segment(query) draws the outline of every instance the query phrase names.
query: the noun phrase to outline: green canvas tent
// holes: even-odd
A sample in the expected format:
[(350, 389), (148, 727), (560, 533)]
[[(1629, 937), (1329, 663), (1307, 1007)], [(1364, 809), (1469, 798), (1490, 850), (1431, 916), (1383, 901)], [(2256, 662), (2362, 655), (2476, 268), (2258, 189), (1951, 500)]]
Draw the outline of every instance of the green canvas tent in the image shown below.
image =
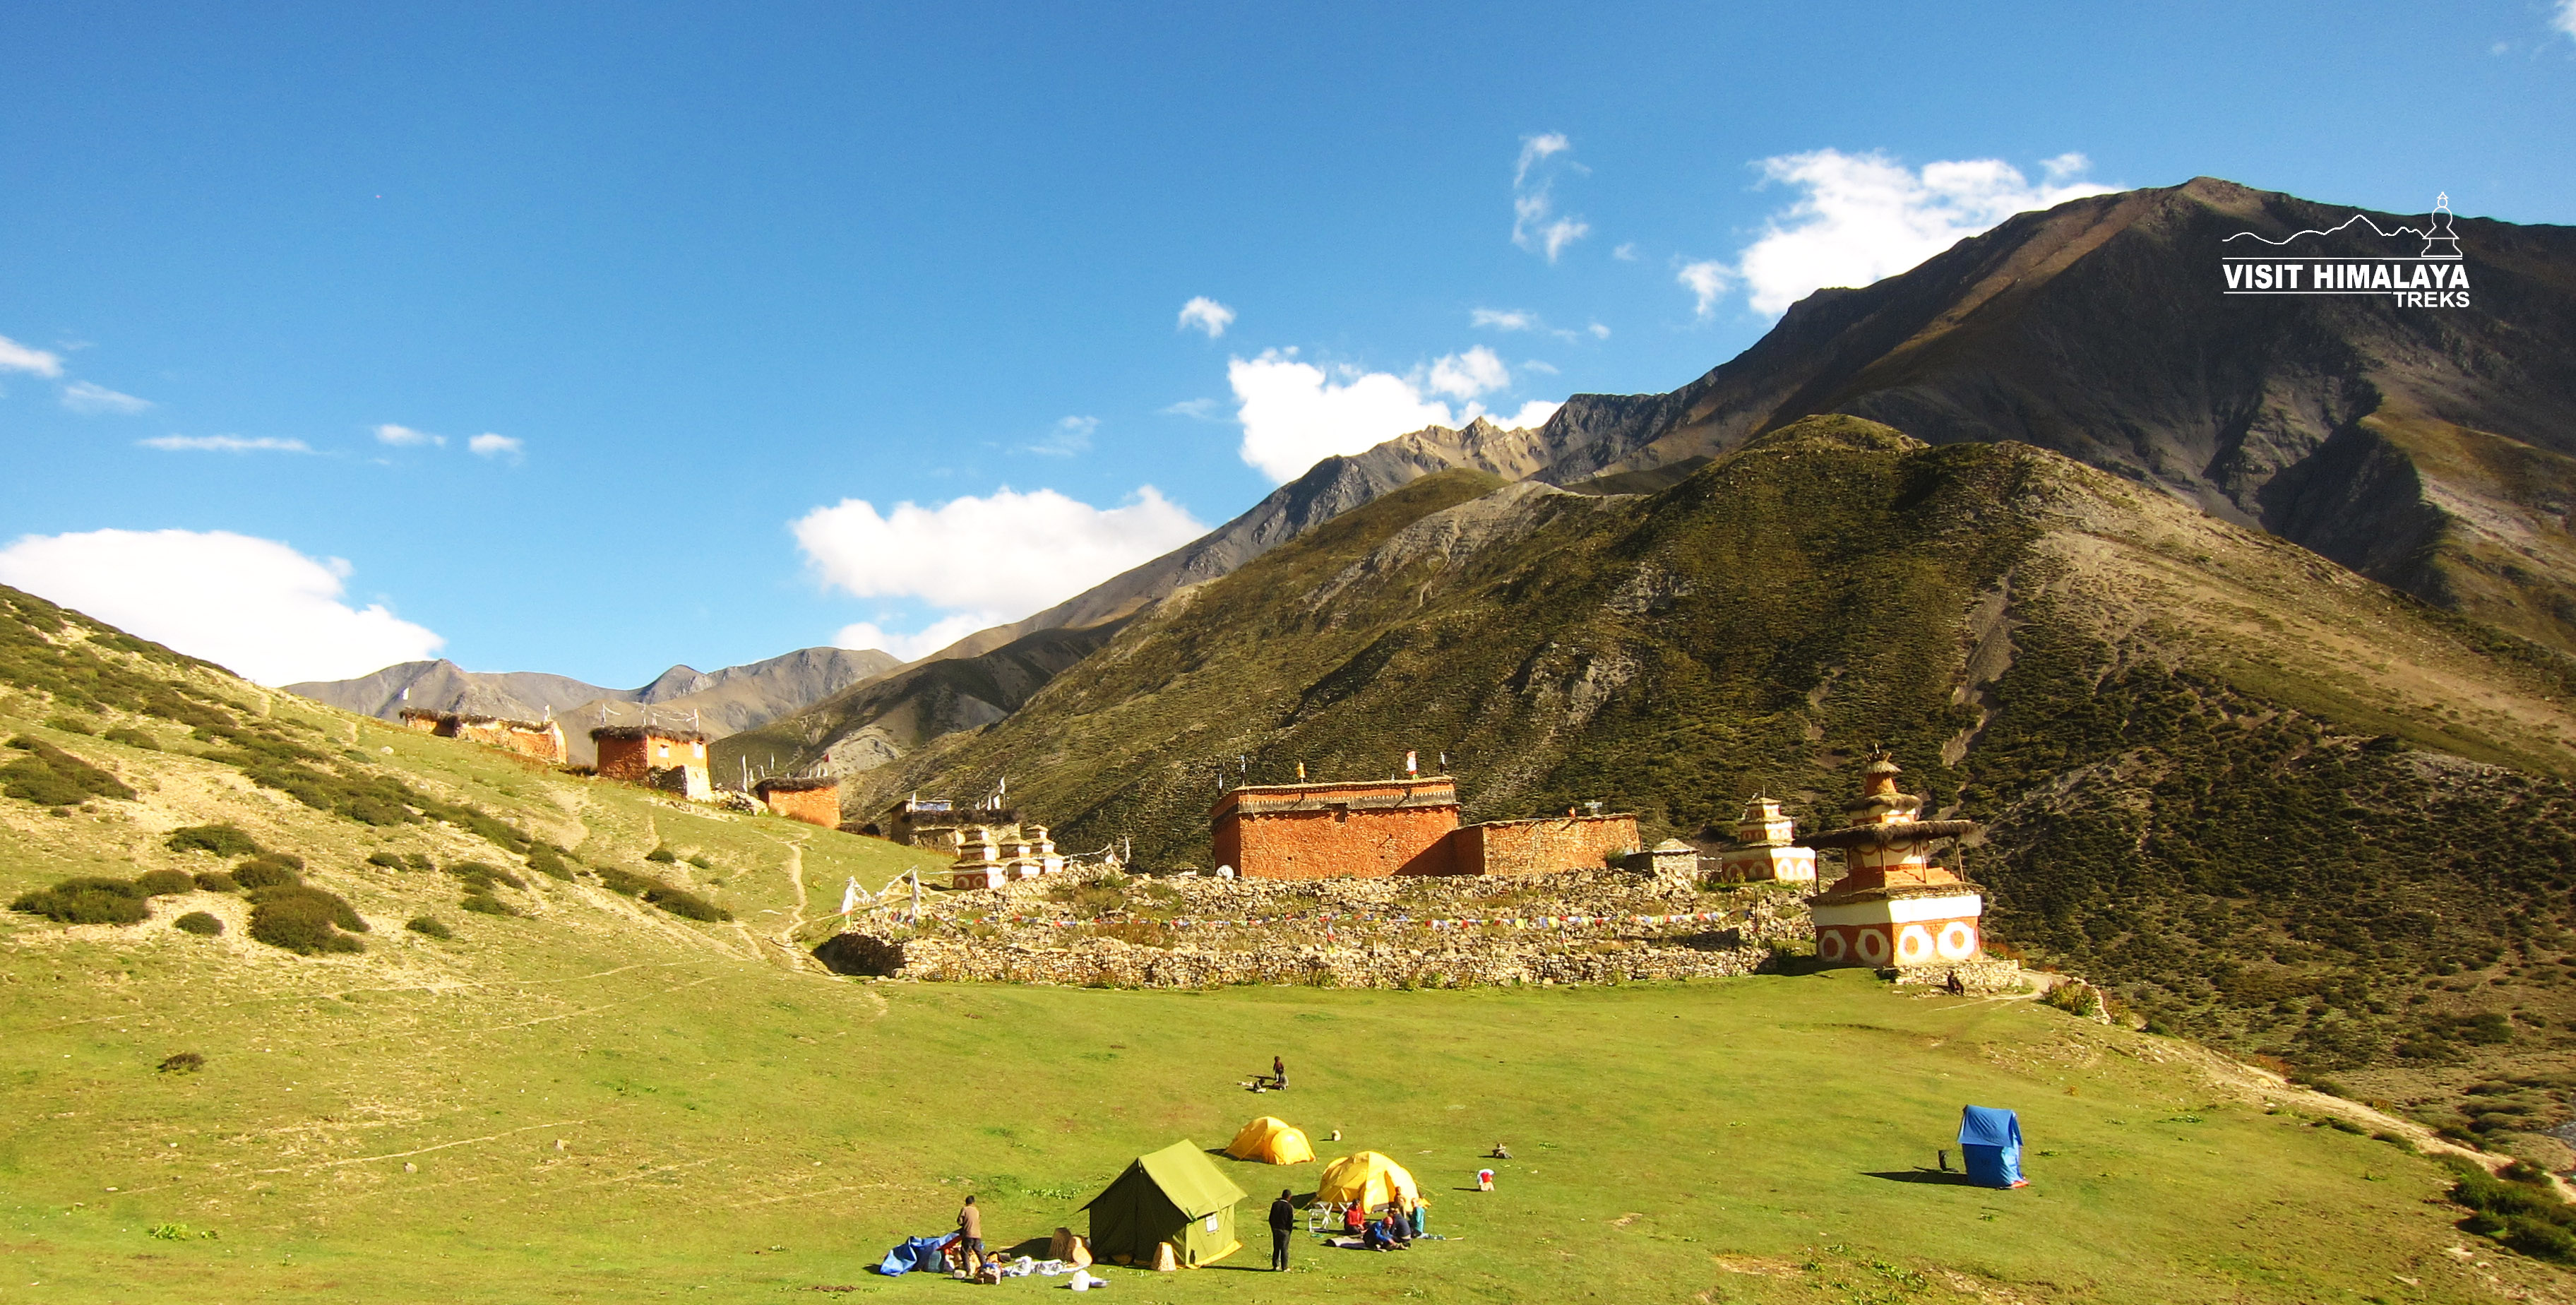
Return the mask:
[(1157, 1243), (1170, 1242), (1181, 1265), (1195, 1267), (1211, 1263), (1240, 1248), (1234, 1232), (1235, 1204), (1247, 1198), (1191, 1140), (1139, 1157), (1089, 1203), (1091, 1252), (1097, 1259), (1112, 1260), (1124, 1255), (1135, 1262), (1151, 1264)]

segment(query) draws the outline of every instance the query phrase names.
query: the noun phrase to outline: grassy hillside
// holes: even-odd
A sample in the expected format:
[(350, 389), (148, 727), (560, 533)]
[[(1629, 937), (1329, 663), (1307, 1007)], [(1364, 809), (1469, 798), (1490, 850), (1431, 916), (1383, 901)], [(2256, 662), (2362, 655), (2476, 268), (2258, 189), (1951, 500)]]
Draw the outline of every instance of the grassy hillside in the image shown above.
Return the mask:
[[(1254, 1112), (1274, 1112), (1416, 1165), (1448, 1240), (1397, 1257), (1301, 1249), (1298, 1274), (1238, 1278), (1260, 1253), (1174, 1279), (1120, 1272), (1116, 1292), (1143, 1300), (1545, 1299), (1698, 1300), (2304, 1300), (2349, 1294), (2481, 1300), (2495, 1283), (2567, 1300), (2568, 1276), (2455, 1231), (2445, 1172), (2400, 1146), (2321, 1124), (2323, 1100), (2277, 1089), (2174, 1040), (2082, 1022), (2031, 1002), (1902, 997), (1859, 975), (1574, 990), (1129, 992), (866, 984), (826, 976), (800, 950), (846, 876), (882, 884), (912, 860), (906, 850), (773, 819), (705, 811), (275, 695), (14, 593), (2, 593), (0, 731), (21, 742), (0, 807), (0, 891), (13, 899), (72, 877), (292, 874), (353, 907), (357, 950), (298, 954), (245, 936), (259, 894), (177, 885), (128, 925), (0, 916), (0, 1206), (10, 1295), (46, 1299), (765, 1299), (819, 1285), (892, 1297), (945, 1287), (863, 1273), (897, 1236), (942, 1228), (965, 1190), (980, 1194), (998, 1241), (1045, 1235), (1130, 1156), (1185, 1136), (1216, 1146)], [(1952, 1186), (1920, 1173), (1968, 1101), (2023, 1109), (2037, 1187), (2012, 1195)], [(615, 890), (644, 875), (733, 916), (698, 920)], [(1253, 1098), (1234, 1083), (1273, 1054), (1293, 1066), (1294, 1093)], [(1497, 1139), (1515, 1151), (1491, 1197), (1457, 1190)], [(1314, 1165), (1279, 1173), (1223, 1162), (1248, 1191), (1312, 1185)], [(198, 912), (226, 926), (211, 937), (177, 927)], [(428, 915), (448, 937), (402, 927)]]
[[(1596, 798), (1642, 814), (1651, 838), (1727, 821), (1755, 788), (1788, 794), (1811, 829), (1853, 791), (1850, 757), (1883, 742), (1943, 807), (1993, 823), (1968, 865), (1992, 889), (1995, 936), (2102, 980), (2157, 1023), (2335, 1075), (2464, 1130), (2517, 1134), (2566, 1117), (2562, 1068), (2576, 1011), (2568, 887), (2576, 880), (2576, 724), (2566, 659), (2356, 577), (2315, 555), (2045, 452), (2008, 443), (1927, 447), (1867, 421), (1821, 417), (1777, 432), (1653, 495), (1601, 498), (1432, 476), (1146, 615), (1002, 723), (885, 769), (885, 788), (981, 793), (1000, 775), (1073, 846), (1129, 835), (1149, 863), (1202, 862), (1218, 774), (1255, 780), (1390, 773), (1406, 750), (1448, 755), (1472, 819), (1526, 815)], [(2524, 1101), (2524, 1115), (2478, 1110), (2475, 1089)]]

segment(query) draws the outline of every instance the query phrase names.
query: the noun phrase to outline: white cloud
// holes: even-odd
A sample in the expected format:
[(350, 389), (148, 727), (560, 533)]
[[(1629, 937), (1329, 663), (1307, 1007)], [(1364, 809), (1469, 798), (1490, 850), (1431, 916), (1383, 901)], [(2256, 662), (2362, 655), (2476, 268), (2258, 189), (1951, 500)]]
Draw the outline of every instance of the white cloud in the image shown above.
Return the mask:
[[(2008, 163), (1992, 159), (1931, 162), (1914, 171), (1881, 153), (1850, 154), (1826, 149), (1761, 160), (1764, 183), (1785, 183), (1802, 192), (1732, 264), (1693, 263), (1683, 269), (1681, 282), (1698, 296), (1703, 315), (1714, 306), (1709, 287), (1722, 272), (1746, 284), (1753, 309), (1774, 316), (1821, 286), (1862, 286), (1909, 269), (1963, 239), (1989, 229), (2014, 214), (2106, 192), (2110, 188), (2074, 180), (2089, 166), (2082, 154), (2065, 154), (2042, 163), (2046, 180), (2036, 185)], [(1698, 269), (1715, 270), (1693, 280)]]
[(1493, 418), (1497, 423), (1507, 429), (1534, 429), (1544, 425), (1562, 405), (1561, 401), (1532, 400), (1527, 402), (1515, 413), (1508, 417)]
[(1597, 339), (1606, 339), (1610, 337), (1612, 331), (1607, 326), (1596, 321), (1587, 326), (1587, 332)]
[(1243, 460), (1279, 483), (1295, 478), (1324, 457), (1359, 453), (1389, 438), (1434, 425), (1454, 424), (1447, 404), (1425, 398), (1414, 383), (1396, 375), (1346, 369), (1339, 385), (1320, 367), (1296, 359), (1292, 350), (1269, 350), (1252, 360), (1233, 358), (1227, 370), (1244, 433), (1240, 451)]
[(75, 381), (63, 387), (61, 401), (63, 407), (84, 415), (128, 415), (143, 412), (155, 406), (152, 402), (105, 388), (86, 381)]
[(311, 453), (312, 449), (301, 440), (270, 437), (248, 438), (228, 435), (206, 436), (186, 436), (174, 434), (137, 441), (140, 446), (168, 451), (198, 451), (236, 453), (267, 452)]
[(1123, 506), (1100, 509), (1047, 489), (1023, 494), (1004, 488), (986, 497), (962, 497), (932, 508), (901, 501), (883, 515), (865, 500), (849, 499), (810, 511), (791, 526), (801, 548), (829, 586), (859, 597), (910, 597), (949, 611), (974, 613), (986, 625), (1046, 608), (1206, 532), (1186, 511), (1146, 485)]
[(1518, 187), (1525, 183), (1531, 168), (1536, 164), (1556, 154), (1567, 151), (1571, 148), (1569, 139), (1563, 133), (1544, 133), (1523, 138), (1522, 147), (1516, 167), (1514, 185)]
[(1612, 258), (1623, 261), (1635, 261), (1637, 257), (1637, 248), (1635, 242), (1626, 242), (1615, 247), (1612, 251)]
[(2572, 38), (2576, 38), (2576, 0), (2559, 0), (2557, 8), (2551, 19), (2551, 25), (2555, 30)]
[(1702, 317), (1709, 316), (1717, 303), (1734, 281), (1732, 270), (1723, 262), (1709, 260), (1686, 264), (1677, 271), (1676, 281), (1692, 291), (1696, 297), (1696, 314)]
[(506, 456), (513, 464), (523, 459), (525, 442), (521, 439), (487, 432), (470, 437), (466, 445), (473, 454), (487, 458), (498, 458)]
[(22, 345), (5, 337), (0, 337), (0, 371), (19, 371), (50, 378), (61, 376), (60, 358), (56, 354)]
[(399, 425), (387, 423), (374, 427), (374, 435), (379, 442), (387, 445), (404, 447), (424, 445), (444, 446), (447, 438)]
[(1554, 365), (1539, 359), (1525, 359), (1519, 366), (1524, 370), (1550, 375), (1560, 374), (1560, 369)]
[(909, 661), (931, 654), (983, 629), (1006, 623), (1007, 619), (990, 613), (968, 612), (945, 617), (917, 632), (907, 633), (886, 630), (872, 622), (859, 622), (843, 627), (835, 637), (835, 646), (852, 649), (878, 649)]
[(1471, 310), (1471, 326), (1506, 331), (1520, 331), (1536, 329), (1541, 321), (1536, 314), (1521, 310), (1500, 310), (1480, 307)]
[(1036, 444), (1025, 447), (1027, 451), (1049, 456), (1070, 456), (1087, 451), (1092, 447), (1092, 437), (1100, 424), (1099, 418), (1088, 416), (1067, 416), (1055, 423), (1048, 436)]
[(437, 633), (393, 615), (380, 604), (356, 609), (344, 600), (344, 583), (353, 568), (341, 558), (308, 558), (285, 543), (220, 531), (106, 531), (21, 538), (0, 552), (0, 580), (184, 652), (222, 664), (258, 682), (270, 685), (362, 675), (390, 664), (432, 657), (445, 642)]
[(1589, 232), (1589, 226), (1577, 215), (1557, 215), (1552, 193), (1557, 166), (1582, 170), (1569, 160), (1561, 165), (1549, 165), (1547, 160), (1571, 152), (1570, 140), (1560, 132), (1524, 137), (1514, 176), (1514, 221), (1511, 240), (1522, 249), (1542, 253), (1552, 265), (1563, 249)]
[(1202, 420), (1212, 419), (1219, 405), (1217, 400), (1203, 397), (1177, 402), (1158, 410), (1158, 415), (1179, 416)]
[(1511, 379), (1508, 369), (1489, 347), (1478, 345), (1460, 354), (1447, 355), (1435, 360), (1429, 371), (1429, 385), (1432, 390), (1462, 399), (1471, 399), (1488, 392), (1508, 387)]
[(1189, 300), (1179, 312), (1176, 329), (1199, 329), (1211, 339), (1220, 338), (1237, 316), (1234, 310), (1210, 298), (1199, 296)]

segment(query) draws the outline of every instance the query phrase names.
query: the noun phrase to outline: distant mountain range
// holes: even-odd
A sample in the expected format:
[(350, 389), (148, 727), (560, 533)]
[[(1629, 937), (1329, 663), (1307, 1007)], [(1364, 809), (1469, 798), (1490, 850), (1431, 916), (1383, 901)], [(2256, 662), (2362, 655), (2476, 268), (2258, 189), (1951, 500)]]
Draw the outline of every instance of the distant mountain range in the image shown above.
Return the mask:
[[(1861, 289), (1823, 289), (1793, 307), (1762, 341), (1677, 391), (1644, 395), (1575, 395), (1538, 430), (1431, 427), (1322, 463), (1207, 535), (1030, 618), (974, 634), (918, 664), (973, 663), (854, 690), (866, 676), (791, 678), (724, 732), (775, 724), (741, 746), (788, 764), (856, 773), (1017, 708), (1072, 652), (1096, 647), (1122, 624), (1424, 476), (1457, 469), (1596, 495), (1659, 491), (1766, 432), (1820, 413), (1870, 417), (1932, 444), (2016, 441), (2051, 450), (2172, 496), (2221, 520), (2269, 531), (2373, 579), (2562, 651), (2576, 651), (2576, 546), (2567, 529), (2576, 501), (2576, 229), (2457, 219), (2476, 307), (2408, 309), (2385, 295), (2231, 298), (2220, 293), (2228, 237), (2251, 231), (2269, 240), (2362, 220), (2400, 227), (2413, 215), (2365, 214), (2203, 177), (2183, 185), (2089, 198), (2013, 218), (1904, 274)], [(621, 695), (583, 685), (556, 692), (526, 676), (525, 702), (661, 701), (654, 686)], [(1048, 631), (1093, 631), (1089, 639), (1024, 641)]]
[(390, 720), (406, 708), (480, 714), (516, 719), (562, 718), (576, 763), (588, 764), (594, 754), (586, 730), (597, 724), (638, 723), (648, 706), (660, 722), (690, 722), (718, 737), (753, 727), (902, 665), (898, 658), (880, 651), (816, 647), (708, 673), (677, 664), (642, 687), (630, 690), (608, 688), (541, 672), (470, 672), (445, 659), (400, 663), (356, 679), (292, 684), (286, 690), (336, 707)]

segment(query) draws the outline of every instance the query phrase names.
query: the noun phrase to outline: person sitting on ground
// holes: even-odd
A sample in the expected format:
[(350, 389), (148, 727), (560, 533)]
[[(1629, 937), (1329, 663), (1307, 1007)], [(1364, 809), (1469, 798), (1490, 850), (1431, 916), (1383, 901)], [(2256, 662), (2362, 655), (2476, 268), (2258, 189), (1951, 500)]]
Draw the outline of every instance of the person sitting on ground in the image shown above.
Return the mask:
[(1398, 1231), (1398, 1218), (1391, 1204), (1387, 1211), (1376, 1221), (1370, 1224), (1365, 1240), (1374, 1243), (1373, 1249), (1386, 1250), (1400, 1250), (1406, 1248), (1406, 1240)]
[(1344, 1215), (1344, 1231), (1349, 1234), (1357, 1234), (1362, 1232), (1367, 1220), (1362, 1202), (1354, 1201), (1346, 1209)]
[(1391, 1240), (1388, 1234), (1385, 1220), (1381, 1219), (1366, 1222), (1362, 1230), (1362, 1242), (1364, 1248), (1373, 1251), (1382, 1251), (1391, 1249)]
[(1489, 1158), (1502, 1159), (1506, 1160), (1511, 1158), (1506, 1145), (1498, 1141), (1489, 1153)]
[(1389, 1239), (1399, 1246), (1408, 1245), (1412, 1238), (1410, 1202), (1399, 1193), (1389, 1204), (1386, 1211)]
[(1411, 1236), (1418, 1239), (1424, 1235), (1426, 1226), (1425, 1203), (1419, 1200), (1410, 1203), (1409, 1215)]

